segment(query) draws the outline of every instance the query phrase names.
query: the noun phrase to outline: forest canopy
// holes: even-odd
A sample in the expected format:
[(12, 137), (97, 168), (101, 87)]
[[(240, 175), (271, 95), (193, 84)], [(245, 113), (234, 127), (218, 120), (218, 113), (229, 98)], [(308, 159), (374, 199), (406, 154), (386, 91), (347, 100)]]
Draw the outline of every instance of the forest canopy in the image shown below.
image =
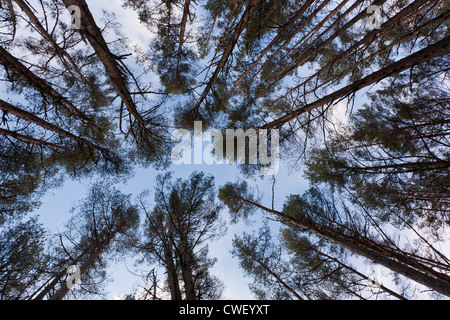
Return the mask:
[[(233, 257), (254, 299), (294, 300), (389, 299), (450, 298), (450, 53), (450, 2), (443, 0), (354, 1), (292, 0), (126, 0), (104, 1), (72, 0), (0, 0), (0, 300), (46, 300), (106, 298), (110, 266), (130, 258), (144, 272), (131, 274), (140, 283), (119, 297), (131, 300), (216, 300), (225, 298), (228, 282), (215, 271), (224, 254), (211, 249), (216, 241), (227, 241), (227, 256)], [(90, 182), (85, 195), (78, 195), (63, 229), (53, 233), (36, 215), (50, 191), (62, 189), (67, 181)], [(151, 176), (137, 194), (127, 183), (142, 169)], [(180, 170), (174, 158), (189, 157)], [(80, 278), (73, 281), (72, 265)], [(228, 173), (231, 166), (236, 169), (237, 177)], [(198, 135), (199, 124), (206, 133)]]

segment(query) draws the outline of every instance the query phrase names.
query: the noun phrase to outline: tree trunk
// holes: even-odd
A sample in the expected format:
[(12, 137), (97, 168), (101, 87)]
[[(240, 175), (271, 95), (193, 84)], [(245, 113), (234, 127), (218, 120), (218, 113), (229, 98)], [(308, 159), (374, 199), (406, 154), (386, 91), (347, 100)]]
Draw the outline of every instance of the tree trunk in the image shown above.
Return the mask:
[(190, 0), (185, 0), (183, 14), (181, 22), (180, 31), (179, 47), (178, 49), (177, 58), (176, 69), (175, 78), (178, 78), (179, 74), (179, 67), (181, 59), (183, 43), (184, 43), (184, 38), (187, 20), (189, 13)]
[(136, 120), (142, 136), (150, 145), (151, 139), (146, 128), (146, 124), (144, 120), (137, 110), (125, 80), (118, 66), (117, 59), (120, 59), (112, 54), (104, 38), (91, 13), (87, 4), (84, 0), (62, 0), (67, 7), (74, 5), (80, 7), (81, 17), (81, 28), (79, 31), (89, 42), (95, 51), (98, 57), (102, 62), (114, 88), (127, 108), (128, 111)]
[[(343, 70), (338, 74), (334, 74), (330, 75), (330, 78), (318, 85), (308, 91), (304, 91), (303, 96), (316, 91), (321, 87), (330, 85), (351, 72), (357, 69), (363, 64), (379, 55), (390, 51), (393, 47), (397, 46), (411, 38), (416, 37), (421, 33), (426, 32), (431, 26), (440, 24), (450, 17), (450, 11), (445, 12), (408, 33), (392, 42), (384, 46), (379, 50), (356, 62), (349, 67)], [(281, 96), (274, 101), (278, 101), (294, 91), (297, 90), (308, 83), (313, 79), (317, 77), (322, 73), (326, 72), (331, 73), (331, 69), (334, 63), (342, 59), (346, 60), (346, 54), (350, 54), (352, 50), (359, 47), (356, 44), (342, 53), (305, 80), (288, 90)], [(310, 52), (297, 63), (296, 66), (302, 65), (308, 59), (312, 57), (313, 53), (316, 53), (317, 49), (312, 52)], [(280, 79), (273, 83), (265, 90), (267, 91), (282, 78), (279, 78)], [(303, 51), (306, 51), (311, 47), (309, 46)], [(326, 41), (319, 46), (323, 46)], [(280, 76), (281, 72), (276, 76)], [(299, 58), (297, 57), (293, 62)]]
[[(363, 46), (366, 46), (370, 44), (378, 37), (385, 34), (397, 26), (411, 14), (416, 14), (421, 6), (426, 5), (430, 0), (416, 0), (393, 17), (381, 25), (381, 29), (375, 29), (370, 32), (360, 40), (354, 44), (349, 48), (339, 55), (342, 57), (354, 51), (361, 50)], [(308, 53), (308, 57), (302, 57), (301, 54), (293, 57), (295, 57), (278, 75), (284, 74), (285, 75), (305, 62), (312, 56)], [(317, 52), (317, 49), (326, 47), (334, 39), (336, 34), (340, 34), (346, 29), (342, 27), (343, 31), (339, 30), (335, 35), (327, 39), (314, 51)], [(339, 58), (337, 58), (327, 64), (323, 69), (330, 67)], [(364, 10), (358, 15), (360, 19), (368, 14)], [(352, 19), (355, 23), (357, 20)], [(298, 50), (294, 53), (294, 54), (298, 53)], [(374, 5), (380, 5), (375, 3), (374, 3)], [(305, 52), (307, 52), (306, 48)]]
[(193, 274), (192, 273), (192, 267), (191, 250), (188, 248), (187, 239), (180, 239), (179, 244), (180, 263), (181, 267), (182, 274), (185, 287), (186, 300), (197, 300), (197, 296), (195, 291)]
[[(235, 89), (240, 83), (249, 73), (260, 61), (266, 54), (278, 41), (292, 26), (304, 13), (309, 6), (311, 5), (314, 0), (308, 0), (296, 13), (278, 33), (266, 47), (259, 55), (257, 59), (251, 64), (235, 83), (233, 87), (230, 92), (234, 91)], [(298, 29), (291, 37), (295, 36), (302, 28), (298, 28)], [(288, 44), (288, 41), (284, 42)]]
[(164, 256), (166, 265), (167, 273), (167, 279), (172, 300), (180, 300), (182, 299), (178, 276), (177, 274), (177, 270), (176, 266), (174, 262), (173, 247), (173, 224), (171, 219), (169, 217), (168, 222), (169, 225), (168, 230), (168, 235), (167, 239), (168, 241), (164, 243)]
[(50, 292), (60, 281), (66, 274), (66, 270), (63, 270), (55, 276), (55, 277), (33, 300), (43, 300), (46, 296), (50, 294)]

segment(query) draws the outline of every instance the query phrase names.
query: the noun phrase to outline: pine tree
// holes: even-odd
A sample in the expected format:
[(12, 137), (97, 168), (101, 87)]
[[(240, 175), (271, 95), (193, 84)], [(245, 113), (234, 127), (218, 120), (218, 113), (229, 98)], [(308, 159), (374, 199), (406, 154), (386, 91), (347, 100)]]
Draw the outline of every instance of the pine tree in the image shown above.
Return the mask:
[(91, 293), (98, 289), (98, 285), (105, 276), (103, 270), (107, 261), (106, 254), (117, 253), (123, 255), (135, 245), (135, 231), (139, 223), (139, 213), (137, 207), (130, 203), (130, 195), (126, 195), (104, 182), (98, 182), (92, 186), (87, 196), (75, 210), (76, 215), (68, 224), (68, 231), (61, 238), (61, 244), (64, 237), (74, 244), (71, 248), (61, 247), (59, 251), (62, 257), (56, 259), (55, 267), (60, 266), (63, 268), (57, 271), (54, 276), (46, 280), (42, 290), (36, 294), (33, 299), (40, 300), (48, 296), (50, 300), (61, 300), (71, 291), (65, 282), (67, 268), (71, 265), (75, 265), (80, 268), (82, 288)]
[[(220, 236), (224, 230), (219, 219), (219, 212), (220, 208), (215, 202), (214, 182), (212, 177), (195, 172), (186, 180), (178, 179), (172, 183), (170, 173), (158, 176), (155, 194), (155, 204), (151, 212), (146, 209), (145, 234), (145, 242), (141, 245), (143, 253), (150, 262), (158, 262), (166, 269), (168, 287), (172, 299), (179, 299), (183, 297), (187, 300), (211, 299), (220, 297), (221, 285), (219, 279), (210, 275), (209, 270), (215, 261), (208, 257), (208, 242)], [(141, 202), (143, 207), (147, 206), (145, 202)]]
[[(370, 280), (378, 281), (358, 271), (348, 262), (344, 252), (334, 245), (330, 246), (326, 243), (312, 239), (302, 233), (298, 228), (287, 224), (281, 231), (281, 242), (276, 244), (277, 240), (272, 238), (270, 229), (266, 223), (255, 236), (245, 233), (240, 237), (236, 237), (233, 242), (234, 247), (233, 252), (239, 259), (241, 266), (254, 280), (250, 287), (258, 299), (296, 299), (300, 300), (311, 299), (370, 299), (373, 295), (370, 289)], [(380, 290), (387, 294), (402, 300), (406, 298), (379, 283)]]
[(297, 195), (290, 196), (282, 212), (265, 207), (254, 200), (254, 196), (245, 182), (235, 184), (229, 183), (222, 187), (219, 192), (219, 197), (229, 208), (231, 213), (237, 216), (247, 215), (251, 212), (243, 208), (251, 208), (252, 211), (260, 209), (278, 218), (322, 239), (338, 245), (347, 250), (381, 265), (399, 274), (403, 275), (444, 295), (449, 295), (449, 277), (446, 273), (447, 263), (442, 264), (443, 269), (439, 271), (435, 270), (432, 262), (428, 265), (426, 257), (417, 257), (402, 250), (388, 238), (381, 242), (366, 231), (366, 223), (358, 223), (358, 219), (364, 221), (364, 216), (359, 214), (349, 214), (349, 209), (344, 211), (350, 217), (343, 221), (336, 207), (320, 193), (317, 189), (313, 189), (301, 197)]
[[(384, 88), (370, 95), (370, 103), (359, 110), (351, 117), (349, 127), (332, 136), (329, 148), (315, 148), (311, 152), (307, 166), (306, 174), (313, 183), (326, 183), (340, 190), (351, 190), (366, 207), (379, 210), (379, 216), (401, 224), (403, 219), (411, 223), (432, 225), (438, 229), (448, 223), (447, 207), (448, 203), (448, 153), (446, 153), (448, 132), (448, 110), (447, 106), (448, 94), (440, 82), (429, 76), (441, 68), (441, 64), (445, 64), (447, 59), (443, 58), (435, 64), (423, 65), (409, 77), (399, 77), (397, 84)], [(418, 86), (427, 85), (418, 91)]]
[(2, 242), (0, 253), (0, 300), (22, 300), (27, 299), (34, 284), (41, 275), (48, 262), (43, 254), (46, 239), (46, 235), (42, 225), (38, 223), (36, 218), (31, 218), (27, 220), (13, 222), (12, 220), (2, 225), (0, 229), (0, 238)]

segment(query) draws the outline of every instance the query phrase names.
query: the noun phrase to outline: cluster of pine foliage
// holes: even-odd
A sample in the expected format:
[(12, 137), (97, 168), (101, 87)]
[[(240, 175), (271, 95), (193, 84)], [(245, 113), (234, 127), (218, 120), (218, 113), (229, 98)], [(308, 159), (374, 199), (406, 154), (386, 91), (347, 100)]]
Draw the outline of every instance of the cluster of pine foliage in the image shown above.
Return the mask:
[[(126, 299), (222, 299), (224, 283), (210, 272), (216, 261), (207, 244), (227, 231), (220, 212), (228, 211), (233, 224), (260, 213), (267, 222), (258, 232), (235, 235), (232, 252), (247, 275), (253, 279), (251, 289), (257, 299), (412, 299), (427, 291), (435, 298), (450, 298), (450, 258), (445, 256), (450, 220), (450, 34), (450, 2), (443, 0), (350, 1), (312, 0), (122, 0), (122, 8), (135, 12), (139, 23), (148, 28), (148, 47), (131, 46), (113, 13), (95, 16), (86, 0), (0, 0), (0, 78), (2, 87), (0, 133), (0, 299), (32, 300), (94, 297), (101, 293), (109, 262), (131, 253), (140, 257), (140, 263), (164, 269), (162, 282), (156, 268), (150, 270), (140, 291), (129, 294)], [(306, 176), (311, 186), (303, 195), (294, 189), (281, 208), (268, 207), (249, 181), (258, 178), (258, 165), (239, 165), (243, 179), (216, 188), (214, 177), (194, 171), (187, 180), (175, 179), (167, 171), (171, 161), (171, 129), (190, 128), (200, 120), (205, 128), (279, 129), (283, 165)], [(29, 217), (47, 191), (61, 186), (65, 179), (79, 179), (98, 176), (85, 198), (74, 209), (64, 231), (50, 236), (36, 217)], [(162, 172), (154, 179), (154, 193), (143, 192), (135, 199), (115, 187), (112, 182), (126, 180), (137, 166), (156, 168)], [(67, 283), (69, 265), (80, 266), (82, 290), (70, 290)], [(358, 261), (380, 267), (394, 279), (389, 283), (377, 281)], [(379, 6), (379, 28), (370, 27), (367, 7)], [(80, 28), (71, 28), (67, 7), (79, 7)], [(280, 231), (275, 238), (269, 224), (278, 226)], [(337, 112), (345, 110), (345, 120)]]

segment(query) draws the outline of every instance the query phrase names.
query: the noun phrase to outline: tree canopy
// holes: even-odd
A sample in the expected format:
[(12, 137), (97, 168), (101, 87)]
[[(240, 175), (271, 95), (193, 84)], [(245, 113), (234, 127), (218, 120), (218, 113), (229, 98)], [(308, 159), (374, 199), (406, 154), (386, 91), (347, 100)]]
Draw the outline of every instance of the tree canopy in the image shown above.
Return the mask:
[[(450, 3), (444, 0), (353, 1), (223, 0), (122, 0), (117, 2), (77, 0), (0, 0), (0, 295), (0, 299), (78, 299), (102, 295), (109, 262), (132, 256), (144, 274), (135, 276), (142, 283), (124, 296), (128, 299), (214, 300), (223, 298), (227, 283), (213, 272), (219, 260), (209, 247), (241, 223), (249, 228), (229, 239), (229, 255), (239, 261), (242, 273), (253, 280), (249, 287), (257, 299), (415, 299), (428, 290), (433, 298), (450, 298), (450, 259), (448, 255), (450, 214), (450, 81)], [(67, 181), (90, 181), (88, 193), (71, 211), (63, 232), (51, 232), (36, 213), (48, 193), (64, 186)], [(245, 161), (237, 161), (238, 177), (230, 177), (222, 164), (196, 167), (198, 158), (211, 151), (219, 161), (238, 149), (217, 153), (242, 143)], [(178, 145), (194, 153), (194, 163), (174, 172), (175, 131), (188, 138)], [(275, 174), (269, 187), (258, 166), (267, 165), (264, 154), (288, 173), (279, 180)], [(138, 193), (127, 182), (142, 169), (152, 175)], [(81, 290), (70, 290), (70, 265), (79, 266)], [(390, 281), (374, 281), (368, 266), (380, 268)], [(198, 137), (196, 120), (207, 133)], [(256, 151), (259, 161), (249, 160)], [(228, 129), (236, 133), (228, 141)], [(251, 231), (253, 218), (259, 225)]]

